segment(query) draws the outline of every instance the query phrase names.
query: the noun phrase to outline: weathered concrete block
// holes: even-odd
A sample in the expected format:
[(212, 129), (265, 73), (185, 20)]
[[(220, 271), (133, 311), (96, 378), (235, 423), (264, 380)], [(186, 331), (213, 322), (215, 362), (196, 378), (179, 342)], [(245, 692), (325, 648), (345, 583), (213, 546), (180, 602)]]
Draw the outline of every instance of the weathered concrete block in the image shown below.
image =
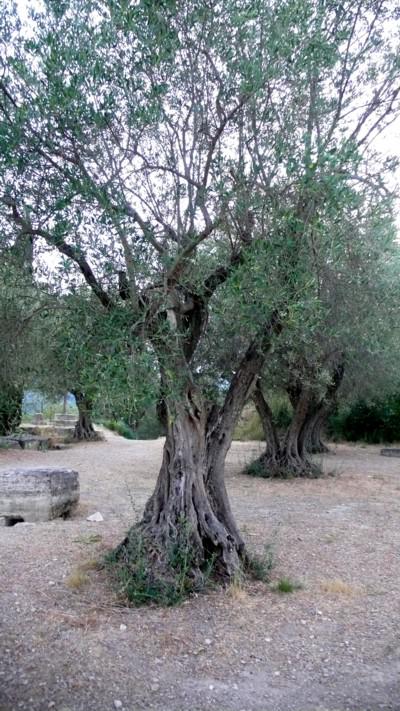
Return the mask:
[(0, 521), (5, 525), (12, 525), (17, 522), (30, 522), (45, 521), (63, 516), (68, 516), (77, 506), (79, 499), (79, 476), (77, 471), (63, 468), (36, 467), (38, 468), (20, 468), (0, 470)]
[(400, 449), (396, 448), (383, 448), (385, 449), (381, 449), (380, 453), (382, 456), (395, 457), (400, 457)]

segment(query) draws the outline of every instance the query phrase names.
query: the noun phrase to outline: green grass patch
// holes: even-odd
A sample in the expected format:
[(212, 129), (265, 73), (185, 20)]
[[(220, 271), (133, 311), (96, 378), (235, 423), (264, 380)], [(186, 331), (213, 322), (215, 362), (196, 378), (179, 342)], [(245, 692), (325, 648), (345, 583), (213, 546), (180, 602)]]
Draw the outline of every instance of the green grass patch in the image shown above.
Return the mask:
[(166, 551), (158, 549), (146, 539), (138, 526), (132, 528), (123, 546), (118, 548), (106, 557), (105, 562), (119, 594), (129, 605), (140, 606), (152, 604), (165, 607), (178, 605), (194, 593), (203, 592), (210, 584), (214, 569), (215, 558), (211, 556), (207, 563), (199, 570), (196, 552), (191, 543), (190, 529), (185, 522), (181, 522), (178, 528), (176, 539), (168, 544)]
[(284, 577), (279, 579), (273, 589), (278, 592), (284, 594), (292, 593), (303, 588), (302, 584), (298, 582), (292, 580), (286, 577)]

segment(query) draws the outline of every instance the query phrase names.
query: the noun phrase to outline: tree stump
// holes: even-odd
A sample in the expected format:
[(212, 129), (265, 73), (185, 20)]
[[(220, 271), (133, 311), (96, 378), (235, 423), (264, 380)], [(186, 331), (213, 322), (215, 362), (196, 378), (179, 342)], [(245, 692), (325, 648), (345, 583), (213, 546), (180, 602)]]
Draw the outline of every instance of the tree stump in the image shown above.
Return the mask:
[(79, 475), (77, 471), (63, 468), (38, 467), (36, 468), (22, 468), (8, 469), (0, 471), (0, 521), (3, 525), (10, 526), (18, 522), (34, 522), (47, 521), (59, 517), (68, 517), (77, 506), (79, 499)]

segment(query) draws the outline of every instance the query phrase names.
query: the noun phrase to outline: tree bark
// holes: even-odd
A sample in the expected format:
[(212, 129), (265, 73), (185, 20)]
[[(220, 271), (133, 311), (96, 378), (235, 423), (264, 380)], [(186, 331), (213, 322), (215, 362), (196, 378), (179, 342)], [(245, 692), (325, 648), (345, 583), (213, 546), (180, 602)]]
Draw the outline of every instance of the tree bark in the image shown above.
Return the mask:
[(321, 405), (312, 410), (303, 428), (302, 436), (303, 446), (304, 450), (309, 454), (328, 453), (329, 451), (328, 447), (322, 442), (322, 429), (328, 413), (327, 408)]
[(309, 449), (310, 453), (314, 454), (323, 453), (329, 453), (329, 449), (324, 443), (322, 439), (322, 432), (328, 416), (329, 412), (329, 408), (323, 408), (315, 417), (311, 429), (310, 442)]
[(244, 546), (231, 510), (225, 486), (225, 462), (227, 453), (232, 443), (233, 433), (243, 408), (255, 385), (264, 362), (271, 348), (273, 336), (278, 335), (282, 329), (282, 324), (278, 313), (274, 312), (258, 338), (247, 349), (232, 380), (223, 405), (219, 411), (215, 409), (208, 421), (207, 442), (207, 488), (214, 507), (220, 518), (238, 541), (240, 554), (245, 558)]
[(73, 439), (79, 441), (95, 441), (99, 439), (99, 434), (95, 431), (92, 420), (92, 403), (89, 397), (85, 396), (84, 392), (72, 390), (78, 410), (78, 419), (75, 426)]

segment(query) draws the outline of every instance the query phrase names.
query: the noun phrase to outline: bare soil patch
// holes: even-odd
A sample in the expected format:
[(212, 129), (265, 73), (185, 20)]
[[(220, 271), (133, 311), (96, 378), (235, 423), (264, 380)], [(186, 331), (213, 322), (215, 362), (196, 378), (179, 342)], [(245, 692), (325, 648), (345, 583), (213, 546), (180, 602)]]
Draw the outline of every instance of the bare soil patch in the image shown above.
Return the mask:
[[(336, 446), (322, 461), (327, 475), (319, 480), (282, 482), (253, 479), (239, 474), (258, 448), (257, 443), (234, 443), (228, 457), (227, 480), (234, 511), (252, 549), (261, 550), (267, 542), (276, 550), (272, 581), (285, 577), (304, 586), (291, 594), (280, 594), (259, 583), (231, 593), (218, 590), (191, 600), (177, 608), (120, 608), (106, 576), (93, 568), (94, 562), (119, 541), (152, 490), (161, 459), (162, 441), (128, 441), (107, 432), (107, 441), (47, 452), (0, 450), (0, 469), (12, 466), (67, 466), (80, 471), (81, 503), (74, 519), (0, 529), (0, 711), (93, 711), (155, 709), (159, 711), (349, 711), (400, 711), (400, 461), (379, 456), (379, 447)], [(91, 524), (85, 518), (98, 510), (105, 521)]]

